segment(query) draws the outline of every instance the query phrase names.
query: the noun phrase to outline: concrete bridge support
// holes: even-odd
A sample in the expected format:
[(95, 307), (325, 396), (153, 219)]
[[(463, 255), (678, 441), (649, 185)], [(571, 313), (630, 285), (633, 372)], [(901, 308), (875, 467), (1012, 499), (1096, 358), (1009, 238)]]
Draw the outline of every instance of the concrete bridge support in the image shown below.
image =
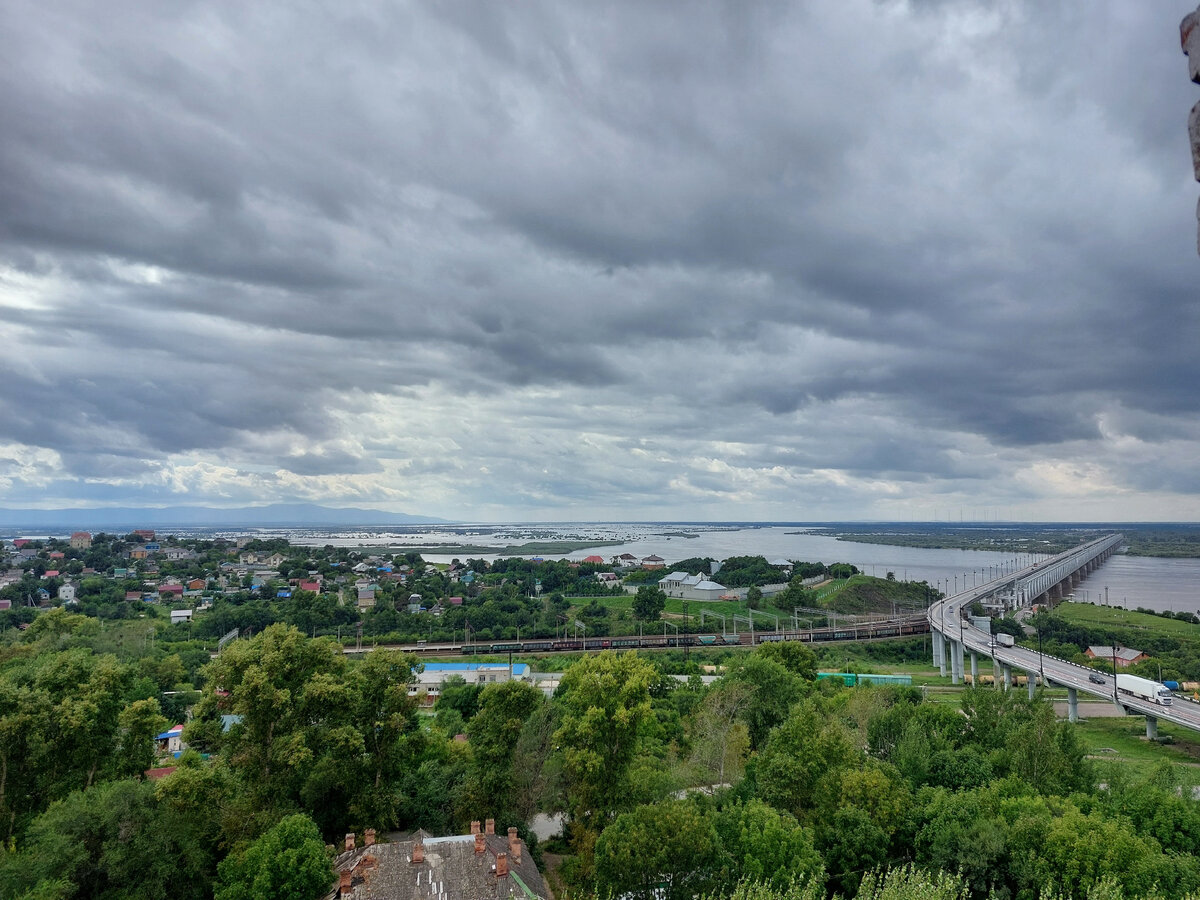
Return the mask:
[(1078, 721), (1078, 704), (1077, 689), (1072, 687), (1067, 687), (1068, 713), (1068, 720), (1073, 723)]
[(1004, 691), (1010, 690), (1012, 686), (1012, 673), (1011, 666), (1001, 663), (1001, 667), (1003, 682)]
[(1030, 700), (1034, 700), (1037, 684), (1037, 674), (1033, 672), (1027, 672), (1027, 681), (1028, 697)]
[(937, 660), (941, 677), (945, 677), (947, 673), (947, 657), (948, 655), (947, 640), (943, 634), (935, 632), (935, 641), (938, 647)]
[(942, 634), (938, 631), (934, 630), (931, 634), (932, 657), (932, 661), (935, 666), (944, 667), (944, 661), (942, 653)]
[(970, 655), (972, 686), (978, 686), (978, 659), (976, 651), (972, 651)]
[(1158, 717), (1146, 715), (1146, 736), (1148, 740), (1156, 740), (1158, 736)]
[(956, 685), (961, 683), (963, 674), (962, 659), (962, 645), (958, 642), (950, 640), (951, 666), (951, 674), (952, 684)]

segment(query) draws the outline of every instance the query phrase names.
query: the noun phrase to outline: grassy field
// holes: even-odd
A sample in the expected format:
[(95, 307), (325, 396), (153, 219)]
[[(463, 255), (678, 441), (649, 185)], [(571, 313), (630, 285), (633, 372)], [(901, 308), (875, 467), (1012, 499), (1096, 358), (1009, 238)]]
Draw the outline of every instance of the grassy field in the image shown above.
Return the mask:
[(1120, 608), (1073, 602), (1066, 602), (1055, 606), (1054, 613), (1071, 623), (1087, 627), (1118, 627), (1186, 639), (1200, 640), (1200, 625)]
[(1160, 721), (1158, 731), (1160, 738), (1171, 738), (1175, 742), (1169, 744), (1150, 742), (1145, 737), (1145, 720), (1141, 717), (1103, 717), (1083, 720), (1076, 724), (1077, 733), (1087, 749), (1088, 754), (1098, 761), (1128, 766), (1144, 774), (1164, 762), (1187, 765), (1190, 769), (1200, 763), (1200, 734), (1184, 728)]

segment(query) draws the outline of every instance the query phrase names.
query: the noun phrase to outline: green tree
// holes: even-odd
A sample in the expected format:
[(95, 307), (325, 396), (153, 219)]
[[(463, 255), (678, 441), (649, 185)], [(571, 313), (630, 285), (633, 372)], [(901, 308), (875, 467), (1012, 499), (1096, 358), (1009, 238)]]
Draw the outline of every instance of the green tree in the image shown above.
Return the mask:
[(121, 732), (119, 758), (120, 774), (140, 777), (144, 777), (145, 770), (152, 767), (155, 757), (155, 737), (169, 724), (162, 715), (157, 699), (147, 699), (134, 702), (121, 711), (118, 719)]
[(595, 844), (596, 896), (631, 897), (640, 900), (683, 900), (702, 895), (711, 887), (714, 870), (718, 868), (723, 858), (711, 816), (706, 808), (691, 800), (674, 800), (639, 807), (618, 817), (604, 831)]
[(791, 673), (811, 682), (816, 680), (818, 665), (816, 655), (809, 645), (796, 641), (776, 641), (761, 644), (756, 652), (764, 657), (778, 662)]
[(722, 681), (714, 686), (704, 697), (692, 721), (692, 761), (703, 772), (706, 782), (711, 785), (731, 783), (740, 779), (749, 747), (749, 733), (741, 717), (756, 688), (746, 682)]
[(655, 621), (659, 619), (666, 602), (666, 594), (656, 586), (643, 585), (639, 587), (632, 603), (632, 610), (635, 618), (645, 622)]
[(516, 815), (516, 783), (513, 776), (514, 753), (526, 723), (546, 701), (539, 689), (520, 681), (511, 681), (487, 686), (482, 693), (479, 711), (467, 726), (472, 757), (468, 782), (468, 793), (475, 818), (489, 816), (511, 824)]
[(760, 795), (778, 809), (789, 811), (803, 822), (816, 803), (823, 789), (836, 789), (840, 769), (857, 764), (860, 758), (843, 727), (824, 716), (813, 701), (807, 700), (797, 704), (785, 722), (773, 731), (760, 757), (756, 771), (756, 777)]
[(747, 590), (746, 600), (747, 604), (750, 609), (760, 609), (762, 605), (763, 595), (761, 589), (757, 586), (752, 586)]
[(748, 701), (742, 709), (742, 716), (747, 726), (751, 748), (757, 750), (763, 747), (771, 730), (785, 719), (791, 706), (803, 694), (802, 681), (775, 660), (757, 652), (743, 657), (733, 664), (725, 677), (725, 682), (747, 684), (753, 689)]
[(631, 652), (620, 655), (607, 651), (578, 661), (564, 674), (557, 696), (560, 724), (554, 737), (561, 750), (568, 807), (577, 848), (586, 856), (590, 843), (615, 815), (626, 807), (629, 795), (627, 775), (637, 749), (639, 729), (651, 713), (649, 686), (655, 675), (654, 668)]
[(333, 870), (316, 824), (304, 814), (294, 814), (285, 818), (249, 846), (243, 853), (229, 856), (218, 867), (218, 884), (214, 900), (316, 900), (328, 891), (333, 880)]
[(729, 804), (719, 811), (715, 823), (721, 846), (728, 855), (731, 868), (722, 879), (727, 887), (732, 887), (734, 882), (747, 878), (769, 884), (779, 889), (805, 882), (813, 877), (823, 877), (823, 862), (814, 845), (812, 835), (789, 814), (778, 811), (759, 800), (753, 799), (745, 803)]

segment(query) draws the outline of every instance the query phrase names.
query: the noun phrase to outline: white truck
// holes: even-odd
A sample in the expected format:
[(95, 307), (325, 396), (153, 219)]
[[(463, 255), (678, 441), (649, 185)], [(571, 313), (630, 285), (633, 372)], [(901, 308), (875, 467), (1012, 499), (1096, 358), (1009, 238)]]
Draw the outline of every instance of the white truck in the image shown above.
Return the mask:
[(1171, 706), (1173, 701), (1171, 691), (1162, 684), (1154, 680), (1128, 674), (1117, 673), (1116, 678), (1116, 684), (1118, 692), (1130, 694), (1144, 700), (1163, 706)]
[(1005, 633), (997, 633), (994, 635), (996, 644), (1006, 647), (1013, 647), (1015, 642), (1012, 635)]

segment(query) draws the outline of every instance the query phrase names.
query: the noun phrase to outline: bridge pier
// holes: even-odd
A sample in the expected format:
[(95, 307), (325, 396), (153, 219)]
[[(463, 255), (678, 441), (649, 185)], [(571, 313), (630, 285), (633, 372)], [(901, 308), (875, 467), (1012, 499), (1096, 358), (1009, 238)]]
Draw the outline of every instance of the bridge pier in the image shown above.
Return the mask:
[(1028, 699), (1033, 700), (1035, 696), (1037, 677), (1036, 673), (1032, 672), (1027, 672), (1027, 679)]
[(976, 651), (972, 651), (970, 654), (972, 685), (974, 686), (978, 686), (978, 660)]
[(935, 632), (935, 642), (938, 648), (937, 657), (937, 663), (939, 667), (940, 675), (946, 677), (947, 658), (947, 648), (945, 635), (939, 632)]
[(1001, 663), (1001, 668), (1003, 680), (1003, 686), (1005, 691), (1011, 690), (1012, 684), (1012, 670), (1010, 665)]
[(951, 674), (952, 684), (958, 685), (962, 680), (962, 667), (961, 644), (951, 639), (950, 643), (951, 665)]
[(1077, 689), (1073, 687), (1067, 687), (1068, 713), (1068, 718), (1070, 722), (1074, 723), (1078, 721), (1078, 702)]
[(1156, 740), (1158, 736), (1158, 719), (1154, 716), (1146, 715), (1146, 736), (1148, 740)]
[(934, 666), (944, 667), (943, 647), (942, 644), (943, 638), (941, 632), (934, 630), (931, 634), (931, 638), (933, 662)]

